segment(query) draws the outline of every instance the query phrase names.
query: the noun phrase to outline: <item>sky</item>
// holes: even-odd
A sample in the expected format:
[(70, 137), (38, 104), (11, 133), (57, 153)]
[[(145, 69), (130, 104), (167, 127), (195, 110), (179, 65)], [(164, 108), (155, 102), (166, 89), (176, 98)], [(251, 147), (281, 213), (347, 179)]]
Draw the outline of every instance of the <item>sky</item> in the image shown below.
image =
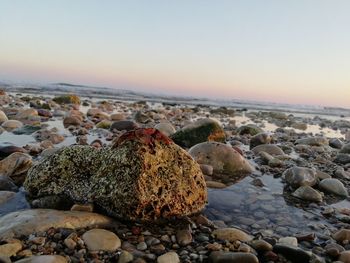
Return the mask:
[(162, 0), (61, 0), (57, 1), (37, 0), (0, 0), (0, 80), (20, 82), (48, 83), (65, 82), (177, 95), (215, 98), (255, 100), (284, 103), (350, 107), (350, 0), (240, 0), (195, 0), (180, 0), (176, 1)]

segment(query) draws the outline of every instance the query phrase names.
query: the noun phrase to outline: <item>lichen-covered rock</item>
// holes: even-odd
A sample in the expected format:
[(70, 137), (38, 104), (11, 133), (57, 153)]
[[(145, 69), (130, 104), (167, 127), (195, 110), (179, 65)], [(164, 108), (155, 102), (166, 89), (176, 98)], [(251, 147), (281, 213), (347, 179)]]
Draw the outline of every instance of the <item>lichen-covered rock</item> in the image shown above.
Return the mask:
[(241, 135), (248, 134), (252, 136), (256, 135), (260, 133), (263, 133), (263, 130), (257, 126), (253, 124), (248, 124), (246, 125), (241, 126), (237, 129), (237, 133)]
[(128, 219), (149, 221), (164, 218), (187, 215), (198, 212), (204, 207), (207, 197), (205, 182), (199, 166), (188, 153), (175, 144), (168, 138), (155, 129), (138, 129), (126, 133), (117, 140), (111, 148), (98, 149), (88, 146), (75, 146), (63, 148), (57, 152), (45, 158), (39, 163), (30, 169), (24, 185), (32, 198), (38, 198), (53, 195), (58, 195), (80, 203), (94, 203), (112, 215)]
[(172, 135), (171, 137), (175, 143), (183, 147), (191, 147), (197, 144), (202, 142), (211, 141), (224, 142), (226, 138), (225, 133), (223, 129), (218, 122), (212, 119), (206, 118), (197, 121), (186, 126)]
[(59, 104), (79, 104), (81, 103), (80, 99), (77, 95), (71, 94), (69, 95), (64, 95), (53, 98), (53, 102), (54, 101)]

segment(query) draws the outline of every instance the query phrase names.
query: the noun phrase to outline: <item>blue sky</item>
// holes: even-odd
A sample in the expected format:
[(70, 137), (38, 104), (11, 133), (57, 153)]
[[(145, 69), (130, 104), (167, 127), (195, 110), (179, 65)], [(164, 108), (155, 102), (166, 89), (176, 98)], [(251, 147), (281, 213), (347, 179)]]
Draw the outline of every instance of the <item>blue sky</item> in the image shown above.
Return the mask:
[(350, 107), (350, 35), (348, 29), (350, 25), (350, 1), (299, 0), (281, 1), (266, 0), (226, 1), (91, 1), (87, 0), (63, 1), (50, 1), (36, 0), (32, 1), (0, 0), (0, 80), (43, 82), (70, 82), (182, 95), (246, 99), (293, 103), (330, 105)]

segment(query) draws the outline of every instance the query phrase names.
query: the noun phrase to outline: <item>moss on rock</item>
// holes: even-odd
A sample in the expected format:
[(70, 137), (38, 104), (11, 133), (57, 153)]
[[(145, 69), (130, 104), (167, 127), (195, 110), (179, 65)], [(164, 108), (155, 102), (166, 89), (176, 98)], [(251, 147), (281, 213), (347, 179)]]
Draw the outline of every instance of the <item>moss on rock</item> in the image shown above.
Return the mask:
[(80, 105), (81, 102), (79, 97), (78, 96), (73, 94), (68, 94), (70, 95), (64, 95), (55, 97), (53, 100), (54, 101), (59, 104), (76, 104)]
[(195, 122), (186, 126), (182, 129), (178, 131), (171, 136), (175, 143), (183, 147), (189, 148), (199, 143), (207, 141), (211, 141), (224, 142), (226, 138), (225, 133), (223, 129), (217, 121), (207, 118), (206, 119), (202, 119)]

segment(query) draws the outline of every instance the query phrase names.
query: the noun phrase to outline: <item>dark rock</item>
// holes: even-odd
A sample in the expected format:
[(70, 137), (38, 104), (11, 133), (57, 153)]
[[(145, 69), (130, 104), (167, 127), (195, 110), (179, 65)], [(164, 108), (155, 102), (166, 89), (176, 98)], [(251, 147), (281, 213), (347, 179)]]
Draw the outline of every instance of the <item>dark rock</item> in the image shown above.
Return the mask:
[(138, 124), (132, 121), (126, 120), (120, 120), (122, 121), (117, 121), (113, 122), (110, 128), (111, 131), (115, 130), (120, 131), (126, 130), (127, 131), (133, 130), (138, 128), (139, 126)]
[(182, 147), (186, 147), (188, 148), (200, 143), (208, 141), (213, 141), (224, 142), (226, 138), (225, 132), (219, 123), (212, 119), (206, 118), (207, 119), (202, 119), (188, 125), (183, 128), (172, 135), (171, 137), (174, 141), (174, 142)]

